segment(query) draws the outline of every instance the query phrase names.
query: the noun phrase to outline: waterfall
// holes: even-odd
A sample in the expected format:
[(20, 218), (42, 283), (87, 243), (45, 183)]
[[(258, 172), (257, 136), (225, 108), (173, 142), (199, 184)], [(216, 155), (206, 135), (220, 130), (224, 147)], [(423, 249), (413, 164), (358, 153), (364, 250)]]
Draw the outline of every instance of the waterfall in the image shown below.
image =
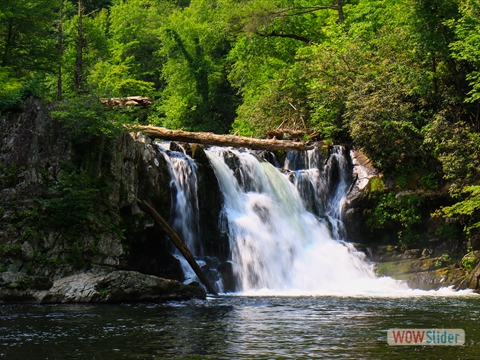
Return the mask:
[[(203, 255), (203, 250), (199, 238), (200, 234), (199, 225), (199, 210), (197, 193), (198, 188), (197, 165), (193, 159), (186, 154), (184, 149), (178, 145), (173, 149), (170, 148), (171, 143), (167, 142), (156, 143), (158, 149), (165, 158), (170, 176), (171, 202), (171, 211), (169, 223), (180, 236), (195, 257)], [(175, 256), (179, 259), (186, 279), (190, 281), (193, 279), (198, 281), (197, 277), (184, 257), (176, 250)]]
[(177, 145), (177, 150), (170, 150), (170, 143), (162, 143), (157, 143), (158, 148), (163, 155), (166, 161), (171, 180), (170, 183), (172, 206), (170, 218), (171, 225), (180, 236), (194, 255), (201, 255), (201, 244), (198, 240), (199, 236), (199, 221), (198, 217), (199, 209), (197, 195), (197, 188), (198, 184), (197, 175), (197, 165), (194, 160), (185, 153), (184, 149)]
[(327, 220), (333, 236), (336, 239), (344, 239), (346, 235), (343, 225), (342, 218), (342, 210), (346, 193), (351, 182), (351, 176), (345, 147), (341, 146), (334, 146), (325, 162), (321, 152), (319, 148), (304, 152), (288, 152), (285, 163), (285, 169), (291, 171), (290, 176), (296, 188), (300, 195), (307, 210)]
[(324, 294), (357, 293), (364, 291), (379, 292), (401, 287), (394, 279), (378, 280), (362, 252), (357, 252), (352, 245), (339, 240), (345, 235), (341, 220), (342, 206), (349, 184), (349, 171), (344, 148), (336, 146), (325, 161), (320, 149), (305, 152), (287, 153), (284, 169), (280, 170), (254, 152), (211, 147), (206, 152), (218, 180), (224, 199), (220, 227), (228, 232), (234, 274), (238, 291), (245, 293), (263, 290), (283, 293), (290, 292)]
[[(345, 242), (345, 231), (342, 220), (342, 212), (345, 196), (352, 181), (347, 152), (344, 147), (336, 146), (326, 154), (319, 148), (303, 152), (287, 152), (282, 168), (279, 160), (271, 153), (216, 147), (209, 147), (205, 152), (217, 179), (223, 198), (223, 204), (219, 216), (218, 230), (228, 235), (230, 254), (229, 263), (235, 282), (236, 291), (247, 293), (347, 294), (378, 293), (405, 291), (406, 286), (397, 281), (387, 278), (377, 279), (363, 252), (357, 251), (353, 245)], [(171, 212), (170, 223), (183, 239), (211, 280), (221, 293), (223, 287), (217, 260), (212, 263), (212, 254), (206, 254), (202, 245), (199, 221), (198, 186), (198, 165), (185, 152), (181, 146), (168, 143), (157, 143), (159, 151), (164, 155), (171, 178)], [(198, 280), (182, 256), (177, 254), (188, 281)]]

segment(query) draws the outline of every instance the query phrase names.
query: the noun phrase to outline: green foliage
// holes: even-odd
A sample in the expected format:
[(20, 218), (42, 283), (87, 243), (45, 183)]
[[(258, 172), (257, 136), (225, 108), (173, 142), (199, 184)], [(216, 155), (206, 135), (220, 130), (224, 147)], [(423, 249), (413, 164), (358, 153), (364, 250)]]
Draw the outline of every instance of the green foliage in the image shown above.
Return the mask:
[(462, 194), (467, 195), (463, 199), (451, 206), (443, 207), (434, 212), (433, 216), (448, 218), (455, 218), (465, 225), (465, 231), (468, 236), (474, 229), (480, 229), (480, 186), (476, 186), (468, 186), (463, 189)]
[(151, 121), (157, 124), (172, 128), (184, 127), (191, 130), (212, 131), (219, 133), (227, 132), (235, 114), (235, 96), (226, 78), (227, 63), (225, 58), (229, 49), (229, 43), (222, 28), (225, 26), (219, 13), (215, 11), (219, 3), (201, 0), (196, 0), (191, 2), (189, 7), (175, 10), (169, 17), (160, 34), (163, 46), (158, 53), (167, 60), (162, 69), (162, 76), (165, 81), (166, 86), (161, 96), (161, 101), (157, 103), (157, 114), (151, 117)]
[(453, 194), (458, 193), (463, 187), (476, 182), (480, 175), (480, 134), (474, 132), (473, 128), (465, 122), (454, 118), (448, 112), (444, 111), (436, 116), (429, 124), (424, 127), (424, 146), (429, 148), (439, 160), (442, 166), (444, 178), (452, 182), (450, 190)]
[[(310, 90), (307, 86), (307, 81), (303, 74), (304, 68), (309, 65), (301, 51), (307, 52), (311, 44), (326, 40), (329, 29), (335, 28), (338, 15), (335, 11), (326, 10), (312, 11), (305, 11), (308, 5), (319, 6), (319, 2), (295, 2), (291, 4), (281, 1), (249, 1), (230, 15), (229, 21), (243, 30), (235, 42), (228, 56), (233, 63), (229, 79), (242, 95), (242, 102), (237, 111), (238, 115), (233, 125), (233, 130), (242, 133), (249, 133), (245, 129), (252, 128), (254, 136), (264, 136), (267, 131), (274, 129), (287, 119), (287, 126), (292, 127), (295, 121), (301, 127), (303, 120), (309, 128), (310, 113), (312, 108), (308, 100)], [(326, 2), (320, 2), (324, 5), (331, 5)]]
[(23, 107), (23, 100), (31, 96), (40, 97), (45, 90), (44, 85), (38, 76), (27, 77), (20, 79), (15, 76), (13, 68), (5, 67), (0, 67), (0, 83), (3, 85), (0, 88), (0, 115), (1, 115), (13, 112), (20, 112)]
[(159, 89), (163, 89), (164, 85), (160, 78), (159, 71), (163, 64), (164, 59), (157, 54), (161, 47), (161, 43), (158, 39), (159, 30), (163, 25), (168, 15), (173, 9), (173, 4), (168, 1), (153, 2), (148, 0), (131, 0), (122, 2), (116, 2), (110, 9), (109, 14), (105, 9), (103, 14), (96, 15), (93, 25), (102, 31), (97, 32), (106, 44), (103, 56), (92, 65), (88, 79), (90, 83), (102, 97), (121, 97), (137, 95), (153, 97)]
[(91, 224), (90, 220), (96, 212), (96, 204), (101, 193), (95, 180), (85, 173), (80, 173), (72, 168), (61, 172), (58, 184), (50, 189), (50, 198), (45, 198), (39, 201), (45, 207), (45, 211), (48, 220), (54, 227), (65, 230), (71, 236), (75, 236), (81, 234), (85, 234), (90, 228)]
[(249, 121), (237, 119), (232, 125), (232, 133), (234, 133), (241, 136), (252, 137), (254, 137), (253, 136), (255, 132), (255, 127)]
[(467, 75), (466, 80), (469, 81), (471, 88), (466, 101), (474, 103), (480, 101), (480, 70), (479, 72), (480, 60), (478, 56), (480, 52), (480, 3), (475, 0), (460, 0), (460, 11), (461, 17), (455, 21), (451, 21), (448, 23), (455, 32), (458, 40), (449, 44), (452, 51), (452, 56), (459, 60), (465, 61), (471, 66), (470, 71)]
[(369, 186), (369, 191), (373, 193), (382, 193), (384, 190), (384, 183), (382, 178), (375, 176), (370, 179)]
[(395, 182), (398, 189), (406, 189), (408, 184), (408, 175), (404, 173), (405, 174), (402, 174), (397, 177)]
[(21, 110), (23, 100), (30, 96), (43, 96), (47, 94), (43, 81), (48, 74), (52, 74), (55, 69), (57, 61), (56, 55), (58, 51), (55, 47), (56, 37), (54, 30), (58, 1), (52, 0), (3, 0), (0, 9), (0, 84), (0, 115)]
[(20, 111), (22, 108), (22, 101), (21, 90), (22, 86), (20, 82), (16, 79), (10, 77), (10, 72), (5, 68), (0, 68), (0, 82), (2, 83), (2, 87), (0, 89), (0, 115), (2, 115), (11, 112)]
[(52, 26), (54, 23), (56, 15), (55, 9), (58, 5), (58, 1), (50, 0), (2, 0), (2, 5), (0, 9), (0, 67), (10, 67), (17, 73), (17, 77), (23, 77), (27, 72), (36, 71), (50, 71), (55, 63), (55, 37)]
[(429, 173), (429, 174), (422, 176), (420, 180), (422, 187), (426, 190), (430, 190), (434, 191), (439, 189), (440, 185), (439, 173)]
[(443, 253), (441, 257), (441, 259), (435, 261), (434, 265), (437, 267), (447, 266), (452, 264), (453, 262), (453, 261), (449, 254), (445, 253)]
[(0, 189), (2, 188), (6, 188), (15, 186), (18, 182), (18, 176), (21, 171), (23, 171), (23, 169), (19, 167), (16, 163), (11, 163), (13, 164), (6, 165), (0, 164), (0, 169), (1, 173), (0, 178)]
[(449, 223), (443, 222), (438, 227), (435, 232), (435, 235), (441, 237), (441, 238), (450, 240), (453, 239), (457, 239), (461, 238), (462, 231), (459, 227)]
[(475, 253), (470, 250), (472, 249), (467, 249), (468, 253), (463, 257), (461, 261), (461, 265), (467, 272), (471, 272), (473, 269), (475, 264), (479, 262), (478, 261), (476, 258)]
[(82, 145), (91, 141), (92, 137), (107, 136), (112, 136), (122, 124), (115, 124), (108, 119), (105, 106), (101, 104), (100, 99), (93, 96), (79, 96), (71, 98), (66, 101), (59, 103), (56, 110), (52, 112), (52, 117), (58, 121), (62, 122), (64, 127), (68, 130), (72, 141), (76, 144)]
[(407, 195), (399, 197), (395, 197), (395, 192), (390, 191), (380, 195), (376, 205), (369, 215), (367, 221), (367, 226), (371, 231), (380, 230), (398, 229), (397, 233), (399, 242), (402, 247), (407, 247), (412, 244), (416, 243), (421, 240), (419, 234), (414, 227), (422, 222), (421, 206), (422, 198), (417, 195)]
[[(330, 0), (178, 0), (84, 0), (83, 35), (79, 39), (77, 2), (52, 0), (3, 0), (0, 12), (0, 114), (21, 110), (23, 100), (31, 95), (54, 99), (61, 69), (64, 100), (53, 114), (68, 130), (79, 158), (74, 160), (77, 178), (84, 171), (90, 171), (93, 178), (99, 177), (102, 162), (94, 160), (93, 152), (103, 153), (109, 137), (124, 123), (138, 122), (199, 131), (229, 132), (261, 137), (284, 122), (290, 127), (305, 127), (334, 143), (348, 143), (362, 149), (384, 176), (395, 179), (397, 189), (410, 189), (420, 186), (425, 190), (438, 190), (448, 181), (451, 195), (458, 197), (459, 202), (436, 212), (438, 216), (458, 218), (469, 233), (478, 227), (479, 219), (476, 186), (480, 177), (480, 41), (480, 6), (478, 0), (365, 0), (343, 1), (344, 22)], [(379, 199), (368, 222), (373, 229), (389, 228), (405, 244), (415, 241), (415, 227), (420, 223), (419, 198), (395, 196), (385, 192), (380, 178), (370, 182), (371, 200)], [(82, 211), (91, 212), (90, 201), (98, 185), (71, 178), (72, 186), (50, 184), (64, 203), (79, 201)], [(106, 97), (123, 97), (133, 95), (150, 96), (155, 102), (149, 110), (123, 109), (106, 111), (99, 100)], [(82, 89), (73, 89), (79, 42), (82, 46)], [(11, 186), (16, 179), (6, 167), (1, 178), (2, 186)], [(59, 18), (60, 3), (64, 17)], [(51, 209), (62, 207), (53, 203)]]
[(407, 228), (413, 225), (418, 224), (421, 220), (421, 215), (418, 207), (423, 199), (417, 195), (407, 195), (396, 198), (395, 193), (391, 191), (381, 195), (377, 205), (370, 216), (368, 222), (370, 227), (377, 229), (388, 227), (397, 224), (401, 225), (403, 228)]
[(402, 230), (397, 233), (399, 246), (404, 250), (409, 248), (413, 246), (418, 246), (422, 239), (422, 235), (417, 231), (415, 229), (409, 228), (405, 228), (407, 229)]

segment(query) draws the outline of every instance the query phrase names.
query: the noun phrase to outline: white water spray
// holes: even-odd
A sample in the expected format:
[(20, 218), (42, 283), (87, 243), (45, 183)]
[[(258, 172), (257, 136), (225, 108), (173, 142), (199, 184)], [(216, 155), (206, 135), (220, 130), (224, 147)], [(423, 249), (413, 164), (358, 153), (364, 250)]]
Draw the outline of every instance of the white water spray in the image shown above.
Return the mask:
[[(377, 278), (362, 252), (358, 252), (353, 245), (337, 240), (343, 233), (341, 218), (341, 208), (348, 188), (347, 175), (348, 166), (340, 148), (334, 151), (325, 165), (319, 164), (314, 151), (306, 153), (306, 164), (298, 165), (298, 159), (287, 158), (286, 164), (290, 170), (283, 173), (251, 152), (214, 147), (206, 151), (216, 175), (224, 198), (223, 210), (224, 228), (228, 230), (233, 265), (238, 290), (245, 294), (330, 294), (334, 295), (361, 294), (375, 295), (404, 293), (410, 291), (406, 285), (390, 278)], [(312, 214), (313, 209), (318, 211), (323, 218)], [(236, 164), (229, 168), (228, 163)]]
[[(172, 205), (171, 209), (170, 224), (183, 240), (194, 256), (202, 255), (203, 250), (199, 238), (199, 210), (197, 192), (198, 181), (197, 178), (197, 165), (194, 160), (185, 153), (184, 149), (177, 145), (178, 149), (171, 151), (169, 142), (160, 142), (156, 143), (159, 150), (163, 155), (166, 161), (170, 176), (171, 201)], [(177, 251), (175, 255), (180, 261), (187, 283), (193, 280), (198, 281), (197, 277), (185, 258)]]

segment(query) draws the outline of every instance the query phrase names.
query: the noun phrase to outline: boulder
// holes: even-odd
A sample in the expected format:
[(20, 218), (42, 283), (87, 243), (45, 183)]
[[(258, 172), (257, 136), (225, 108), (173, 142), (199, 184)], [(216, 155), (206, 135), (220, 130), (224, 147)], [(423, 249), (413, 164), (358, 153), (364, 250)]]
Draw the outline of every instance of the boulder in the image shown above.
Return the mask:
[(151, 275), (147, 275), (132, 271), (114, 271), (106, 274), (86, 273), (71, 276), (57, 280), (41, 300), (42, 303), (107, 303), (155, 301), (198, 298), (204, 299), (206, 296), (204, 289), (197, 283), (193, 283), (186, 285), (174, 280), (164, 279)]
[(151, 275), (147, 275), (132, 271), (116, 271), (108, 272), (100, 270), (72, 275), (52, 282), (48, 277), (29, 276), (23, 273), (4, 272), (0, 274), (0, 303), (108, 303), (131, 302), (146, 302), (170, 300), (183, 300), (195, 298), (205, 299), (206, 295), (205, 290), (197, 283), (183, 284), (175, 280), (165, 279)]

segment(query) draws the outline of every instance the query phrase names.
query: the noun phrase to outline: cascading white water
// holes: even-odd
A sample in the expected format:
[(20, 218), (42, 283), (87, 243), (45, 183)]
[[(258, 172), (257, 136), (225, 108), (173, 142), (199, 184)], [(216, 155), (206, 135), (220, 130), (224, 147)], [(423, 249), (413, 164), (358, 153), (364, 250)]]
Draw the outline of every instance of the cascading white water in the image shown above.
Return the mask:
[(188, 248), (196, 255), (201, 255), (201, 245), (198, 240), (199, 236), (199, 221), (198, 216), (199, 210), (197, 194), (197, 165), (194, 160), (190, 157), (181, 149), (175, 151), (170, 149), (170, 143), (156, 143), (160, 151), (164, 156), (171, 178), (170, 185), (172, 196), (171, 225), (181, 236)]
[[(429, 293), (418, 290), (411, 290), (401, 282), (388, 278), (377, 278), (365, 258), (365, 254), (356, 250), (353, 245), (343, 241), (345, 233), (341, 216), (345, 196), (351, 181), (346, 153), (344, 147), (335, 147), (325, 161), (320, 149), (303, 152), (289, 152), (286, 157), (284, 169), (280, 169), (277, 160), (269, 157), (274, 166), (261, 157), (266, 154), (212, 147), (206, 153), (215, 172), (224, 200), (223, 207), (219, 219), (219, 230), (228, 233), (231, 252), (231, 261), (238, 291), (244, 294), (298, 295), (311, 294), (346, 295), (403, 296)], [(180, 146), (177, 150), (170, 150), (170, 143), (157, 143), (160, 152), (164, 155), (171, 177), (172, 206), (170, 223), (181, 236), (201, 266), (208, 264), (201, 257), (203, 251), (200, 239), (197, 173), (197, 165)], [(182, 255), (178, 254), (187, 281), (198, 280)], [(216, 268), (209, 268), (212, 281), (221, 293), (223, 284)], [(450, 289), (441, 289), (438, 294), (453, 294)]]
[[(203, 251), (199, 237), (200, 232), (199, 227), (199, 210), (197, 193), (198, 189), (197, 169), (197, 165), (193, 159), (187, 155), (181, 147), (177, 150), (170, 150), (170, 142), (159, 142), (156, 143), (159, 150), (165, 158), (170, 176), (170, 185), (172, 201), (170, 221), (170, 224), (183, 240), (194, 256), (201, 256)], [(193, 279), (197, 280), (195, 274), (184, 257), (177, 253), (176, 256), (180, 261), (184, 274), (189, 282)]]
[(285, 169), (290, 170), (290, 176), (296, 188), (300, 195), (307, 210), (319, 216), (325, 216), (328, 220), (333, 239), (343, 239), (346, 234), (343, 226), (342, 217), (342, 210), (344, 203), (345, 195), (349, 186), (349, 166), (346, 155), (346, 149), (341, 146), (337, 146), (332, 149), (326, 162), (322, 163), (323, 157), (319, 148), (304, 152), (288, 152), (285, 163)]
[[(347, 178), (347, 164), (340, 147), (334, 151), (325, 165), (319, 164), (314, 150), (303, 155), (306, 161), (300, 166), (298, 160), (287, 156), (286, 167), (290, 170), (283, 173), (251, 152), (214, 147), (206, 151), (216, 175), (224, 198), (223, 210), (224, 228), (228, 229), (233, 267), (238, 290), (245, 293), (261, 290), (272, 291), (276, 293), (299, 293), (333, 294), (392, 291), (406, 289), (400, 283), (391, 279), (377, 279), (363, 253), (356, 251), (352, 245), (333, 239), (341, 235), (341, 206), (348, 187)], [(328, 221), (314, 215), (313, 210), (326, 217)], [(231, 169), (226, 163), (236, 163)], [(335, 179), (327, 178), (335, 174)]]

